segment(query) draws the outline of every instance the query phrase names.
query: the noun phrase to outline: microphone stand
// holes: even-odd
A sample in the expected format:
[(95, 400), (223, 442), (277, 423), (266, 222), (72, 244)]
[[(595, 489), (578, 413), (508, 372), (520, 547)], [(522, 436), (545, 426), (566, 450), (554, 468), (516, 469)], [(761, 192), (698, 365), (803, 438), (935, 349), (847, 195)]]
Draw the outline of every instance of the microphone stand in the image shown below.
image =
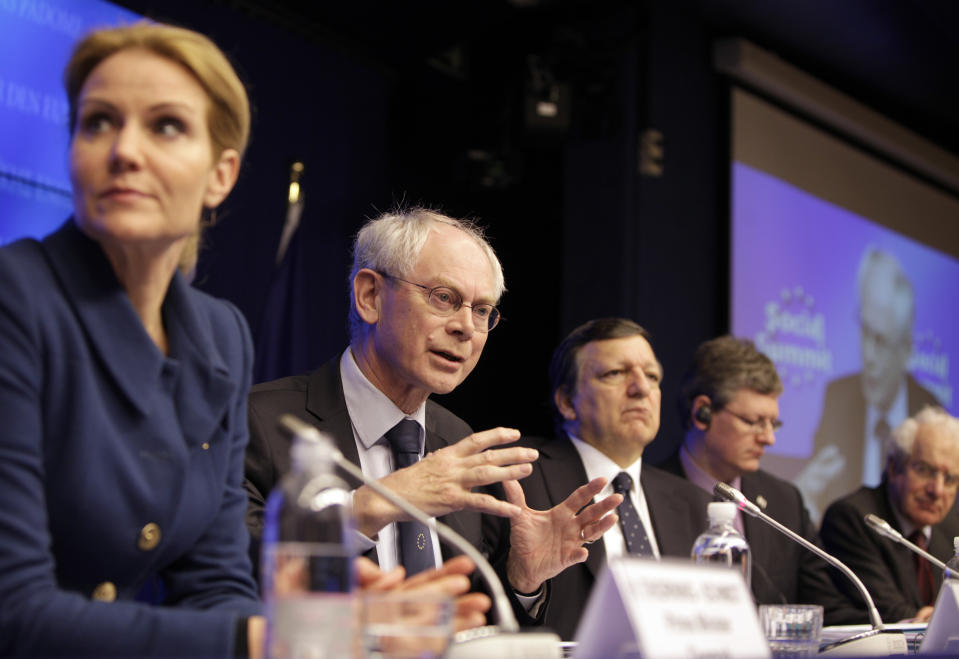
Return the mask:
[(324, 446), (335, 464), (417, 521), (434, 529), (440, 537), (458, 549), (472, 560), (491, 593), (493, 606), (499, 621), (499, 626), (489, 626), (463, 633), (466, 640), (452, 645), (446, 656), (450, 659), (463, 659), (496, 656), (502, 659), (513, 657), (528, 659), (559, 659), (560, 638), (556, 635), (548, 632), (520, 633), (519, 626), (499, 577), (484, 556), (464, 538), (446, 525), (432, 518), (380, 483), (364, 474), (361, 469), (345, 458), (337, 448), (313, 426), (290, 414), (283, 414), (278, 421), (282, 429), (301, 439)]
[[(738, 490), (721, 481), (714, 486), (714, 494), (723, 499), (735, 503), (741, 511), (761, 520), (804, 547), (837, 569), (850, 579), (864, 598), (873, 629), (849, 637), (828, 645), (821, 649), (820, 654), (855, 656), (871, 656), (893, 654), (899, 652), (905, 654), (907, 650), (904, 633), (896, 632), (901, 638), (901, 644), (897, 641), (875, 643), (868, 639), (875, 637), (885, 631), (883, 623), (871, 596), (859, 578), (843, 563), (810, 541), (786, 527), (765, 513)], [(844, 647), (841, 652), (835, 652), (838, 647), (848, 645), (853, 647)], [(895, 649), (901, 646), (901, 650)], [(896, 648), (891, 647), (894, 643)]]
[(879, 534), (891, 540), (908, 548), (913, 552), (918, 554), (940, 569), (944, 571), (944, 579), (959, 578), (959, 574), (950, 568), (943, 562), (906, 538), (892, 527), (888, 522), (874, 514), (869, 513), (864, 518), (865, 522), (875, 531)]

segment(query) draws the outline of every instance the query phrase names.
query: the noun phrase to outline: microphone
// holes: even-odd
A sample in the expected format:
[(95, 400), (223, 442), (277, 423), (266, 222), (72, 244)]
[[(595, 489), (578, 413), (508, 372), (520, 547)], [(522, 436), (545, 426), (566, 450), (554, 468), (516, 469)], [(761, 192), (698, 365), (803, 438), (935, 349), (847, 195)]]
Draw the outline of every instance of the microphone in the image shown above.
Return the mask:
[[(763, 521), (818, 556), (837, 569), (850, 579), (859, 591), (867, 605), (868, 614), (872, 622), (872, 629), (825, 646), (820, 653), (824, 653), (841, 645), (858, 641), (866, 641), (856, 648), (855, 653), (861, 656), (876, 654), (889, 654), (893, 648), (887, 647), (885, 643), (877, 644), (865, 640), (884, 631), (884, 626), (871, 596), (859, 578), (847, 566), (815, 544), (783, 525), (765, 513), (738, 490), (721, 481), (714, 486), (714, 495), (737, 504), (740, 510)], [(901, 638), (901, 652), (905, 653), (907, 649), (904, 635), (900, 634)]]
[(865, 522), (877, 533), (893, 541), (906, 547), (912, 551), (918, 554), (940, 569), (944, 571), (944, 579), (959, 577), (957, 573), (940, 560), (910, 541), (891, 526), (888, 522), (874, 514), (869, 513), (864, 518)]
[(504, 658), (513, 657), (553, 659), (559, 659), (560, 638), (552, 633), (520, 633), (519, 626), (506, 593), (495, 571), (483, 555), (463, 537), (446, 525), (432, 518), (380, 483), (364, 474), (361, 469), (345, 458), (329, 439), (321, 434), (315, 427), (290, 414), (284, 414), (279, 419), (279, 424), (283, 430), (302, 440), (323, 445), (336, 465), (369, 487), (417, 521), (434, 529), (439, 537), (455, 547), (472, 560), (491, 593), (493, 606), (499, 620), (499, 625), (461, 632), (464, 642), (458, 642), (451, 646), (446, 656), (453, 659), (481, 658), (493, 655)]

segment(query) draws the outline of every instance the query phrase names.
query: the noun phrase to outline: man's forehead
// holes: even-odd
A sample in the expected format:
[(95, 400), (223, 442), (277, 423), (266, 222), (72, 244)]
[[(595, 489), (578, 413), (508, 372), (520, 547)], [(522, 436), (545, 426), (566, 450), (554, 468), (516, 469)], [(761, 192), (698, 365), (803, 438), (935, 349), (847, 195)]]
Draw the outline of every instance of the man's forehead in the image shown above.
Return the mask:
[(661, 372), (662, 368), (653, 351), (651, 346), (643, 336), (638, 335), (593, 341), (585, 345), (582, 352), (588, 361), (598, 366), (612, 365), (616, 364), (629, 365), (654, 366)]
[(467, 233), (457, 228), (445, 225), (437, 225), (431, 231), (417, 259), (412, 272), (421, 279), (423, 284), (431, 287), (444, 286), (455, 290), (466, 298), (485, 303), (496, 303), (495, 276), (493, 266), (483, 248)]
[(950, 437), (946, 428), (936, 424), (925, 423), (920, 425), (916, 432), (915, 442), (913, 446), (912, 457), (922, 459), (926, 461), (941, 461), (947, 464), (950, 471), (959, 472), (959, 445)]
[(734, 391), (729, 401), (745, 401), (760, 405), (771, 407), (775, 406), (778, 410), (778, 401), (780, 394), (767, 393), (763, 393), (749, 387), (742, 387)]

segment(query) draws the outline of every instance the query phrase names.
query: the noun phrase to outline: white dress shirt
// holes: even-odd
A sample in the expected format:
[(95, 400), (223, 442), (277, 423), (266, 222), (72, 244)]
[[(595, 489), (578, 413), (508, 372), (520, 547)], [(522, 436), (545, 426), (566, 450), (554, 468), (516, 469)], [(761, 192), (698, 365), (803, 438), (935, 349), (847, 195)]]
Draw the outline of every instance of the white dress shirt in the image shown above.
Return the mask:
[[(628, 473), (634, 482), (630, 497), (639, 517), (645, 528), (653, 555), (657, 559), (661, 558), (644, 493), (640, 482), (641, 458), (626, 468), (621, 468), (606, 455), (586, 442), (570, 435), (571, 440), (579, 455), (589, 481), (601, 476), (607, 479), (607, 484), (596, 497), (597, 500), (613, 494), (612, 480), (622, 471)], [(607, 559), (627, 554), (625, 539), (620, 525), (617, 523), (603, 535)]]
[[(420, 456), (424, 456), (425, 432), (425, 402), (411, 414), (407, 415), (369, 381), (356, 364), (350, 348), (346, 348), (340, 360), (340, 373), (347, 407), (363, 473), (371, 478), (380, 479), (392, 473), (395, 469), (392, 451), (384, 434), (405, 418), (415, 420), (420, 428)], [(357, 531), (358, 547), (361, 553), (376, 547), (379, 566), (384, 572), (399, 564), (399, 537), (395, 524), (390, 524), (380, 530), (375, 540)], [(435, 564), (439, 566), (442, 562), (439, 542), (434, 529), (430, 529)]]
[(879, 438), (874, 433), (876, 424), (884, 417), (890, 430), (894, 429), (908, 417), (907, 389), (905, 379), (903, 379), (887, 412), (883, 414), (877, 407), (867, 405), (864, 434), (864, 444), (862, 482), (865, 486), (874, 487), (879, 485), (885, 465), (885, 448)]

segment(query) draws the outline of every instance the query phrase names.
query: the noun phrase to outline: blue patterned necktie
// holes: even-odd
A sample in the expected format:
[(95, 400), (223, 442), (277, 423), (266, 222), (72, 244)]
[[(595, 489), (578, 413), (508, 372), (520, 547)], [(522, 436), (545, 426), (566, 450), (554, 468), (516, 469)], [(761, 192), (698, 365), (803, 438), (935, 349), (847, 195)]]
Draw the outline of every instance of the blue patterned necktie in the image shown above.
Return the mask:
[(625, 539), (627, 551), (632, 555), (653, 556), (649, 539), (644, 526), (630, 498), (633, 482), (629, 474), (621, 471), (613, 480), (613, 488), (615, 492), (623, 495), (624, 499), (617, 510), (622, 531)]
[[(435, 567), (435, 561), (429, 528), (420, 522), (413, 520), (397, 523), (400, 541), (400, 561), (406, 570), (407, 576)], [(404, 419), (385, 434), (393, 453), (397, 469), (408, 467), (419, 460), (419, 423), (409, 419)]]

